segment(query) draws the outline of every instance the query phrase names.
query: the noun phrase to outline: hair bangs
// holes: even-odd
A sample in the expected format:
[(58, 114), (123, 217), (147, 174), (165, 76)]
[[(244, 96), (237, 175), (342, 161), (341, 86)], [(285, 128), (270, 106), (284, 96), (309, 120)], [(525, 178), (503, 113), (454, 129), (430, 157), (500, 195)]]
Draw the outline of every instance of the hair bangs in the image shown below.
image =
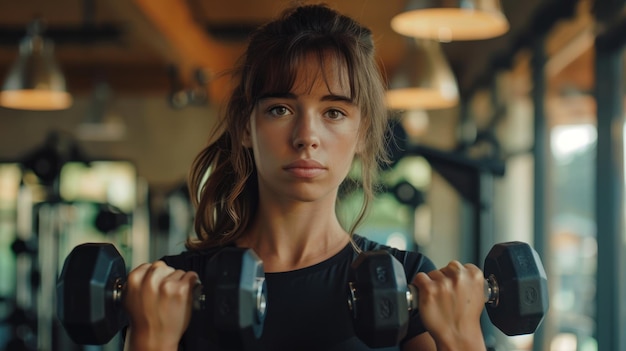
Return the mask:
[[(264, 52), (263, 57), (256, 57), (252, 62), (256, 64), (248, 66), (249, 70), (247, 78), (249, 89), (245, 92), (250, 102), (254, 104), (261, 97), (267, 94), (282, 93), (287, 93), (292, 91), (305, 60), (315, 58), (319, 66), (319, 75), (307, 78), (307, 91), (311, 90), (317, 79), (323, 79), (330, 92), (330, 79), (339, 79), (340, 86), (349, 88), (350, 99), (356, 102), (364, 101), (365, 97), (359, 95), (358, 83), (364, 83), (357, 76), (354, 67), (359, 65), (355, 61), (357, 56), (332, 36), (321, 36), (313, 39), (303, 40), (307, 36), (298, 36), (289, 41), (285, 41)], [(331, 67), (326, 67), (327, 62), (339, 62), (339, 74), (332, 77), (328, 76)]]

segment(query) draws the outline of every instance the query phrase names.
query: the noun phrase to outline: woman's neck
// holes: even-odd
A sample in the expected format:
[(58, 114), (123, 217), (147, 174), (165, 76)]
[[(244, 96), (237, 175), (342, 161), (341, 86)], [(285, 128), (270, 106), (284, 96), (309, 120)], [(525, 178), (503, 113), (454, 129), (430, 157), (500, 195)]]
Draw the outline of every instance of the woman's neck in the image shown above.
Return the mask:
[(349, 236), (341, 226), (334, 211), (334, 206), (316, 206), (310, 203), (300, 203), (287, 206), (259, 206), (259, 211), (250, 229), (236, 244), (241, 247), (252, 248), (263, 261), (265, 272), (282, 272), (307, 267), (325, 260), (339, 252), (349, 241)]

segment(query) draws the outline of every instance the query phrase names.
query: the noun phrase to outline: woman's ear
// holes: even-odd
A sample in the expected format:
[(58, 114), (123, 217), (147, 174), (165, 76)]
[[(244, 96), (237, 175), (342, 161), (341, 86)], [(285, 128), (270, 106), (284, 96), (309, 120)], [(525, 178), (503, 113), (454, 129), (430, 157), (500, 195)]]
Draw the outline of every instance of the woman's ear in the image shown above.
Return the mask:
[(244, 130), (242, 138), (242, 145), (247, 148), (252, 148), (252, 140), (250, 130), (250, 122), (248, 122), (245, 127)]

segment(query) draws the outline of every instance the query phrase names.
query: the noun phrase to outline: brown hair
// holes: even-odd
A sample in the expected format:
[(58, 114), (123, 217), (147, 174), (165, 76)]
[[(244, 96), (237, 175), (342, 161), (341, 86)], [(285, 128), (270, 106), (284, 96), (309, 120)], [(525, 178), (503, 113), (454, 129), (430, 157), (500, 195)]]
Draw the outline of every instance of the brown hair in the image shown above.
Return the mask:
[(360, 108), (362, 117), (359, 134), (365, 145), (359, 156), (361, 168), (361, 183), (364, 193), (363, 206), (349, 231), (351, 235), (365, 217), (369, 205), (374, 196), (374, 182), (379, 163), (387, 161), (385, 133), (387, 126), (387, 112), (384, 102), (384, 84), (376, 62), (371, 31), (350, 18), (340, 14), (325, 5), (304, 5), (289, 10), (276, 20), (261, 27), (254, 32), (235, 74), (238, 81), (230, 97), (224, 118), (220, 122), (217, 132), (221, 133), (216, 141), (204, 148), (194, 160), (189, 177), (189, 189), (192, 201), (197, 210), (194, 225), (197, 238), (190, 238), (186, 244), (188, 249), (201, 249), (230, 243), (239, 238), (246, 230), (254, 217), (258, 203), (258, 188), (256, 170), (251, 151), (242, 145), (243, 136), (253, 109), (259, 97), (266, 91), (289, 91), (294, 83), (298, 69), (298, 62), (311, 53), (316, 54), (322, 63), (324, 55), (333, 54), (343, 62), (348, 74), (351, 97)]

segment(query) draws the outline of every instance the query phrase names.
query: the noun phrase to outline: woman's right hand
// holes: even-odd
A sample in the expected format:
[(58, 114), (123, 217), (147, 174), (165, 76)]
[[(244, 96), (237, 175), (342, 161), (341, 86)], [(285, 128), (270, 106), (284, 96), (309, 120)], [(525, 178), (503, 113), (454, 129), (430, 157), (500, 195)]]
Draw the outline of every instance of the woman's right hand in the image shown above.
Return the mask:
[(200, 282), (197, 273), (178, 270), (168, 266), (162, 260), (140, 265), (129, 273), (124, 294), (124, 306), (130, 317), (130, 329), (126, 344), (132, 350), (177, 350), (179, 342), (189, 323), (192, 311), (193, 295), (194, 287)]

